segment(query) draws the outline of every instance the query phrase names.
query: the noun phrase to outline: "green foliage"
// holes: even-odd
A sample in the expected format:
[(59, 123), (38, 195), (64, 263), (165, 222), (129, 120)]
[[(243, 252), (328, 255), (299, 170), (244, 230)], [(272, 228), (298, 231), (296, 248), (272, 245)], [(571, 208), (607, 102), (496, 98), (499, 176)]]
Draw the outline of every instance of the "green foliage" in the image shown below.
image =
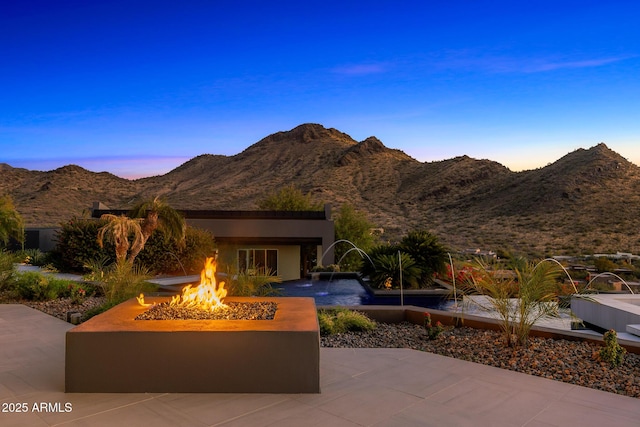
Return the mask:
[(363, 313), (342, 308), (336, 309), (318, 310), (318, 318), (321, 336), (324, 336), (348, 332), (356, 332), (367, 331), (375, 329), (376, 325), (375, 321), (369, 318)]
[[(127, 258), (131, 245), (136, 249), (145, 245), (141, 227), (141, 220), (137, 218), (132, 219), (124, 215), (103, 214), (101, 219), (106, 221), (106, 224), (101, 227), (98, 231), (97, 240), (100, 247), (103, 247), (105, 241), (113, 243), (115, 247), (116, 263), (123, 263)], [(128, 260), (132, 262), (135, 257), (133, 254), (133, 248)], [(128, 240), (133, 236), (133, 244)]]
[(48, 266), (51, 262), (51, 258), (49, 253), (43, 252), (39, 249), (26, 249), (17, 253), (23, 263), (35, 266), (44, 267)]
[(321, 203), (314, 202), (310, 193), (305, 194), (298, 188), (295, 185), (291, 184), (267, 195), (264, 199), (260, 200), (257, 204), (258, 208), (262, 210), (283, 211), (323, 211), (323, 204)]
[(131, 218), (140, 219), (142, 238), (141, 242), (132, 246), (129, 259), (132, 263), (143, 248), (144, 249), (146, 243), (156, 230), (163, 230), (166, 239), (173, 240), (181, 246), (184, 244), (186, 232), (186, 222), (182, 214), (173, 208), (167, 203), (159, 197), (141, 202), (132, 209), (130, 213)]
[(627, 350), (620, 346), (617, 339), (617, 335), (616, 331), (612, 329), (606, 332), (603, 337), (605, 345), (599, 350), (599, 355), (601, 360), (610, 363), (611, 367), (616, 367), (623, 363), (625, 354)]
[(215, 255), (216, 245), (213, 235), (208, 231), (191, 227), (186, 228), (184, 243), (166, 237), (164, 230), (158, 229), (149, 239), (135, 261), (143, 265), (151, 271), (158, 274), (196, 274), (202, 270), (205, 258)]
[(436, 236), (424, 230), (416, 230), (408, 233), (399, 243), (399, 249), (403, 252), (411, 256), (421, 271), (419, 279), (420, 285), (422, 287), (432, 284), (435, 273), (444, 273), (448, 262), (447, 251), (444, 246), (440, 244)]
[(557, 279), (561, 271), (558, 265), (550, 263), (543, 263), (536, 265), (528, 263), (523, 267), (515, 270), (513, 275), (500, 274), (483, 263), (478, 261), (473, 273), (468, 275), (458, 289), (460, 293), (471, 295), (480, 295), (487, 296), (486, 302), (476, 301), (483, 309), (495, 311), (501, 320), (501, 327), (506, 345), (512, 347), (520, 345), (526, 346), (531, 328), (539, 319), (557, 314), (557, 297), (555, 291), (557, 287)]
[(68, 222), (61, 224), (61, 227), (57, 234), (57, 244), (52, 254), (52, 258), (56, 267), (61, 271), (86, 272), (85, 265), (93, 260), (98, 259), (107, 258), (111, 262), (115, 261), (115, 247), (110, 242), (104, 242), (104, 247), (101, 248), (97, 240), (98, 230), (107, 223), (103, 220), (96, 220), (74, 217)]
[(22, 218), (15, 208), (12, 198), (8, 195), (4, 196), (0, 196), (0, 244), (5, 247), (11, 239), (14, 239), (21, 243), (24, 242), (24, 223)]
[(3, 248), (0, 252), (0, 291), (8, 290), (12, 278), (15, 271), (15, 267), (14, 265), (17, 260), (16, 254), (6, 251)]
[[(158, 229), (148, 240), (144, 250), (136, 257), (136, 263), (155, 273), (175, 273), (184, 274), (180, 264), (185, 268), (187, 274), (201, 271), (205, 257), (215, 253), (215, 242), (211, 233), (187, 226), (185, 240), (182, 246), (177, 240), (166, 238), (164, 229)], [(99, 259), (105, 266), (115, 261), (115, 247), (113, 243), (105, 240), (103, 249), (99, 245), (97, 239), (99, 229), (105, 225), (107, 221), (75, 218), (62, 225), (57, 237), (57, 245), (52, 254), (52, 260), (60, 271), (88, 272), (94, 270), (89, 267)]]
[(74, 284), (72, 281), (54, 278), (54, 277), (37, 272), (24, 272), (22, 273), (16, 273), (13, 277), (13, 282), (11, 286), (13, 294), (20, 298), (33, 301), (44, 301), (53, 300), (58, 298), (69, 297)]
[(157, 287), (146, 281), (151, 277), (148, 270), (138, 264), (134, 265), (126, 259), (124, 262), (110, 264), (106, 266), (99, 261), (93, 261), (86, 265), (94, 269), (84, 278), (95, 283), (101, 288), (108, 302), (121, 302), (136, 296), (143, 292), (154, 291)]
[(374, 287), (385, 288), (390, 284), (392, 288), (400, 288), (400, 260), (402, 264), (402, 271), (403, 287), (407, 285), (412, 288), (429, 287), (433, 282), (434, 274), (446, 271), (448, 260), (446, 249), (440, 244), (435, 236), (426, 231), (419, 230), (410, 232), (397, 244), (376, 246), (368, 252), (374, 264), (362, 263), (361, 273), (370, 278)]
[(430, 313), (426, 312), (424, 314), (424, 322), (423, 320), (425, 331), (429, 340), (433, 340), (439, 337), (444, 330), (444, 327), (440, 321), (437, 321), (435, 325), (432, 324)]
[(599, 257), (594, 260), (594, 264), (598, 272), (599, 273), (608, 272), (612, 272), (618, 267), (615, 262), (605, 257)]
[[(351, 204), (343, 204), (334, 220), (336, 241), (341, 240), (348, 240), (361, 250), (367, 252), (373, 247), (377, 240), (371, 231), (375, 226), (369, 221), (364, 213), (356, 210)], [(351, 244), (342, 242), (335, 245), (335, 261), (341, 260), (340, 265), (340, 271), (358, 271), (363, 263), (368, 261), (359, 251), (355, 250)]]
[(369, 277), (373, 286), (382, 289), (389, 287), (393, 289), (400, 289), (401, 285), (400, 279), (402, 275), (402, 288), (418, 288), (421, 271), (411, 256), (405, 253), (397, 251), (394, 246), (379, 246), (371, 249), (370, 256), (374, 265), (369, 267), (368, 263), (363, 264), (362, 272)]
[(278, 276), (273, 275), (268, 271), (261, 275), (250, 275), (245, 272), (240, 274), (232, 274), (227, 276), (227, 281), (224, 286), (228, 291), (228, 296), (271, 296), (278, 295), (281, 293), (272, 287), (272, 283), (281, 283), (282, 279)]

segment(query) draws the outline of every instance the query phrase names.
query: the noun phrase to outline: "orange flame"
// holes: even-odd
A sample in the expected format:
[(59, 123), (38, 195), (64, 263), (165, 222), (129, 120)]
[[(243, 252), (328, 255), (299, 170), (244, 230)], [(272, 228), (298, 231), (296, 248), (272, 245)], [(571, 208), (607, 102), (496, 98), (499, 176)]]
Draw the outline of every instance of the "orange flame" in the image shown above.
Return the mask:
[(170, 305), (191, 308), (197, 308), (203, 310), (213, 311), (218, 308), (227, 306), (221, 301), (227, 296), (227, 291), (224, 287), (224, 281), (217, 285), (215, 277), (216, 267), (216, 263), (213, 258), (208, 257), (205, 262), (205, 266), (201, 274), (201, 282), (195, 288), (189, 285), (182, 289), (182, 295), (177, 295), (172, 298)]

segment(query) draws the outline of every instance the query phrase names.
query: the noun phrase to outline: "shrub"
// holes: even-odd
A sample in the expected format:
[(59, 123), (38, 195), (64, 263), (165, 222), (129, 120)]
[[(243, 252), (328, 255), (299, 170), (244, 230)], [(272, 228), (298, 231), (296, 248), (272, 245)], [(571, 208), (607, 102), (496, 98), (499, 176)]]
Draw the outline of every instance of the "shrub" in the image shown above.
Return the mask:
[(12, 286), (14, 295), (27, 300), (40, 301), (52, 300), (58, 298), (70, 296), (70, 290), (73, 282), (67, 280), (59, 279), (36, 272), (24, 272), (15, 275)]
[(113, 244), (106, 241), (102, 249), (97, 240), (98, 230), (107, 223), (102, 220), (75, 217), (62, 225), (56, 236), (57, 243), (56, 247), (52, 254), (54, 264), (61, 271), (71, 271), (86, 272), (85, 265), (92, 260), (106, 257), (113, 260), (113, 255), (115, 251)]
[(320, 331), (322, 336), (348, 332), (357, 332), (373, 330), (376, 326), (375, 322), (369, 318), (364, 314), (360, 312), (341, 308), (339, 309), (318, 310), (318, 316)]
[(49, 263), (49, 258), (48, 254), (38, 249), (26, 249), (18, 253), (19, 258), (25, 263), (30, 265), (43, 267)]
[(623, 363), (626, 351), (627, 350), (620, 346), (617, 340), (617, 335), (616, 331), (612, 329), (606, 332), (603, 337), (605, 345), (600, 349), (599, 353), (600, 359), (606, 362), (610, 362), (611, 367), (616, 367)]
[[(185, 241), (182, 245), (174, 240), (167, 238), (163, 230), (159, 229), (154, 232), (146, 243), (144, 248), (136, 258), (136, 264), (144, 266), (148, 271), (156, 273), (173, 274), (195, 273), (201, 271), (204, 259), (214, 253), (216, 248), (214, 239), (210, 232), (192, 227), (187, 227)], [(62, 271), (92, 272), (87, 267), (97, 260), (106, 260), (106, 264), (110, 264), (115, 261), (115, 248), (113, 244), (105, 239), (103, 248), (98, 244), (97, 237), (100, 228), (106, 224), (106, 220), (99, 220), (83, 218), (75, 218), (68, 222), (63, 224), (57, 235), (57, 243), (56, 248), (53, 252), (53, 260), (57, 268)]]
[(208, 231), (192, 227), (187, 227), (185, 235), (185, 241), (181, 244), (173, 239), (168, 239), (162, 229), (158, 229), (151, 235), (144, 248), (137, 256), (136, 261), (154, 273), (173, 274), (195, 274), (201, 271), (206, 258), (212, 256), (216, 250), (216, 244), (213, 235)]
[(10, 284), (11, 284), (11, 280), (15, 271), (14, 263), (17, 261), (15, 254), (4, 250), (0, 250), (0, 291), (7, 290)]
[(499, 274), (479, 260), (473, 274), (469, 276), (467, 281), (461, 284), (459, 291), (464, 294), (484, 295), (488, 297), (486, 304), (477, 302), (483, 309), (495, 311), (499, 317), (501, 329), (507, 346), (514, 347), (521, 345), (526, 346), (530, 329), (539, 319), (557, 314), (557, 298), (555, 292), (560, 269), (557, 265), (548, 263), (535, 265), (528, 263), (521, 267), (515, 269), (513, 276)]
[(158, 287), (147, 282), (150, 276), (149, 271), (139, 265), (132, 265), (128, 260), (120, 263), (114, 263), (106, 266), (97, 261), (90, 265), (96, 269), (89, 274), (85, 278), (96, 283), (100, 286), (102, 291), (108, 302), (113, 303), (118, 303), (134, 297), (143, 292), (155, 290)]
[(367, 263), (363, 263), (361, 273), (366, 276), (371, 280), (373, 287), (384, 289), (386, 283), (390, 283), (392, 288), (398, 289), (401, 287), (400, 278), (400, 262), (402, 267), (402, 287), (418, 288), (421, 271), (411, 256), (401, 251), (399, 256), (397, 247), (388, 245), (382, 245), (372, 249), (370, 255), (374, 265)]
[(421, 270), (419, 281), (421, 286), (426, 286), (433, 283), (433, 278), (436, 273), (444, 273), (447, 263), (447, 252), (444, 246), (440, 244), (436, 236), (425, 230), (416, 230), (408, 233), (399, 243), (399, 249), (403, 252), (408, 254), (415, 261), (416, 266)]
[(225, 287), (228, 291), (228, 296), (270, 296), (279, 295), (280, 291), (272, 287), (272, 283), (281, 283), (282, 279), (278, 276), (273, 275), (268, 271), (263, 275), (251, 275), (246, 273), (236, 274), (229, 274), (227, 277), (227, 283), (225, 283)]
[(437, 321), (435, 325), (432, 324), (430, 313), (426, 312), (424, 314), (424, 325), (425, 331), (429, 340), (433, 340), (437, 338), (444, 331), (444, 327), (441, 322)]

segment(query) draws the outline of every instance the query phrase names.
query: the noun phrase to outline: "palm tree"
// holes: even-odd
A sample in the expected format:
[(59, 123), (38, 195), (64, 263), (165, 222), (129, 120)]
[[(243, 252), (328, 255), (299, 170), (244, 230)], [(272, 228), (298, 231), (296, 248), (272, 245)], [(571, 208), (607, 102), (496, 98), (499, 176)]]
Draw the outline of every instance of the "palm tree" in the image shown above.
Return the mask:
[(100, 219), (106, 220), (107, 224), (100, 228), (98, 234), (98, 243), (102, 248), (105, 237), (115, 243), (116, 259), (118, 264), (125, 262), (130, 246), (129, 237), (133, 234), (133, 244), (134, 248), (142, 244), (143, 239), (143, 235), (141, 226), (142, 220), (137, 218), (130, 218), (124, 215), (119, 216), (111, 214), (103, 214)]
[(0, 197), (0, 241), (5, 247), (12, 238), (20, 242), (24, 242), (24, 226), (22, 218), (15, 208), (11, 197), (7, 195), (7, 196)]
[(182, 214), (157, 197), (140, 203), (133, 208), (130, 213), (131, 218), (141, 218), (141, 226), (142, 240), (132, 246), (129, 261), (133, 262), (135, 258), (144, 247), (147, 241), (156, 229), (162, 229), (166, 238), (174, 239), (180, 243), (184, 243), (186, 232), (186, 223)]

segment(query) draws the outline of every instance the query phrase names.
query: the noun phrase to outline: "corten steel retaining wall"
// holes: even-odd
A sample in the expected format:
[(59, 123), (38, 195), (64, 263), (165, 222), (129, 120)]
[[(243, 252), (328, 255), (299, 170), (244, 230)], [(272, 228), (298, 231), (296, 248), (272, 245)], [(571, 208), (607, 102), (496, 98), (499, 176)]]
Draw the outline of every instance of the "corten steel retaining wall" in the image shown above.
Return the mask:
[[(382, 323), (398, 323), (406, 321), (418, 325), (423, 325), (425, 312), (429, 313), (433, 323), (439, 321), (446, 326), (464, 326), (479, 329), (500, 330), (500, 320), (462, 313), (457, 313), (414, 306), (372, 306), (345, 307), (363, 313), (375, 320)], [(597, 344), (603, 344), (602, 336), (588, 336), (577, 331), (565, 331), (534, 325), (530, 331), (530, 335), (544, 338), (563, 339), (573, 341), (585, 341)], [(618, 337), (618, 343), (632, 353), (640, 354), (640, 343), (622, 339)], [(321, 308), (337, 308), (334, 306), (322, 306)]]

